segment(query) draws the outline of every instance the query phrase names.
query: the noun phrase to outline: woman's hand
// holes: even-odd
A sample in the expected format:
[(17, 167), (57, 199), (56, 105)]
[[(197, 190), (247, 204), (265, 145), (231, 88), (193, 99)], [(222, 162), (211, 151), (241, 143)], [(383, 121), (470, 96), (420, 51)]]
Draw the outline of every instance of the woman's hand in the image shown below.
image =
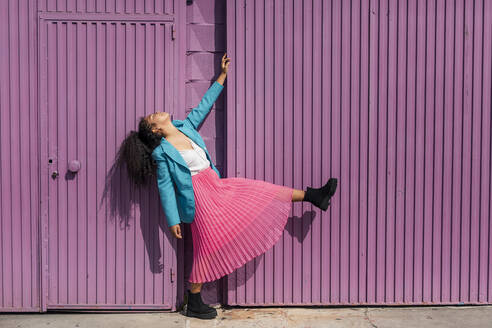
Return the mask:
[(226, 57), (226, 53), (225, 52), (222, 58), (221, 68), (222, 72), (222, 73), (227, 74), (228, 70), (228, 67), (230, 62), (230, 58)]
[(175, 224), (177, 225), (170, 226), (169, 228), (174, 237), (181, 239), (182, 239), (180, 227), (180, 224)]

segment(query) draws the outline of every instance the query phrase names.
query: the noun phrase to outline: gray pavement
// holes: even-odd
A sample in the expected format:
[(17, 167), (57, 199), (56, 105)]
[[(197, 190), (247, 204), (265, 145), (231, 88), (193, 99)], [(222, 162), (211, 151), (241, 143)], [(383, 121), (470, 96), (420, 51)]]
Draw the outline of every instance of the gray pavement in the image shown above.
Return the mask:
[(53, 313), (35, 314), (31, 313), (19, 314), (0, 313), (0, 328), (27, 328), (36, 327), (63, 328), (67, 327), (88, 328), (120, 328), (125, 327), (151, 328), (198, 327), (202, 328), (215, 327), (232, 327), (236, 328), (249, 327), (303, 327), (307, 328), (328, 327), (359, 327), (380, 328), (389, 327), (393, 328), (460, 327), (472, 328), (477, 327), (492, 327), (492, 306), (433, 306), (411, 307), (326, 307), (322, 308), (298, 307), (260, 307), (252, 308), (230, 307), (222, 308), (217, 305), (218, 315), (215, 319), (205, 320), (185, 317), (180, 312), (168, 313), (164, 312), (140, 313)]

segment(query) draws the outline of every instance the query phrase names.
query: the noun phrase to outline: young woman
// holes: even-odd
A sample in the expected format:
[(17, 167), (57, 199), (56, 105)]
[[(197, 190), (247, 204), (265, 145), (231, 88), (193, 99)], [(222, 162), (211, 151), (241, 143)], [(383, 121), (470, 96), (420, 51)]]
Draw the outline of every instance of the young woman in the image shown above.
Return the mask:
[(221, 65), (221, 74), (205, 94), (200, 102), (184, 120), (172, 120), (168, 112), (157, 112), (140, 118), (138, 131), (131, 131), (123, 143), (119, 157), (126, 164), (130, 178), (137, 185), (146, 184), (149, 176), (156, 176), (160, 198), (169, 228), (174, 237), (181, 238), (180, 222), (190, 223), (193, 243), (193, 265), (189, 280), (192, 288), (187, 290), (188, 302), (186, 315), (201, 318), (214, 318), (217, 314), (216, 309), (203, 303), (200, 293), (202, 284), (218, 279), (230, 273), (255, 257), (264, 253), (277, 242), (284, 230), (293, 201), (308, 201), (326, 212), (337, 186), (337, 179), (331, 178), (320, 188), (307, 187), (306, 191), (296, 189), (259, 180), (238, 177), (222, 178), (212, 161), (204, 142), (197, 130), (224, 87), (223, 84), (227, 74), (230, 61), (224, 53)]

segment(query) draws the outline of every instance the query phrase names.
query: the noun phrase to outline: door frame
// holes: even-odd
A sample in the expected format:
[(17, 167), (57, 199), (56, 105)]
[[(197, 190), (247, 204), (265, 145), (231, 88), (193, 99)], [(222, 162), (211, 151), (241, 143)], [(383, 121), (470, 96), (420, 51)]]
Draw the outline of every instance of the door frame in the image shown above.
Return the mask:
[[(174, 15), (166, 14), (130, 14), (96, 13), (40, 12), (37, 17), (37, 23), (38, 29), (37, 33), (38, 77), (38, 113), (39, 123), (38, 147), (40, 156), (39, 175), (40, 197), (39, 234), (39, 258), (38, 263), (40, 298), (39, 302), (41, 312), (47, 312), (48, 308), (49, 275), (48, 256), (48, 208), (49, 194), (43, 191), (48, 190), (50, 168), (48, 164), (49, 154), (42, 146), (47, 145), (48, 139), (47, 127), (48, 122), (46, 85), (47, 77), (46, 65), (47, 41), (44, 35), (46, 23), (53, 22), (69, 21), (102, 22), (138, 22), (171, 24), (173, 29), (174, 51), (174, 58), (172, 64), (175, 68), (173, 74), (172, 80), (176, 81), (173, 98), (173, 107), (179, 109), (184, 102), (185, 60), (185, 38), (180, 38), (178, 43), (175, 35), (185, 35), (184, 12), (180, 5), (175, 5), (176, 10)], [(182, 281), (176, 273), (180, 272), (177, 261), (177, 254), (173, 257), (171, 266), (173, 278), (171, 297), (171, 311), (175, 311), (182, 298), (178, 293), (182, 288)], [(124, 309), (128, 310), (143, 309), (163, 309), (155, 304), (153, 305), (134, 305), (98, 306), (97, 309)], [(82, 304), (76, 309), (96, 310), (93, 306), (87, 307)], [(69, 304), (62, 309), (70, 309)], [(181, 247), (175, 247), (179, 251)], [(176, 246), (177, 241), (173, 239)]]

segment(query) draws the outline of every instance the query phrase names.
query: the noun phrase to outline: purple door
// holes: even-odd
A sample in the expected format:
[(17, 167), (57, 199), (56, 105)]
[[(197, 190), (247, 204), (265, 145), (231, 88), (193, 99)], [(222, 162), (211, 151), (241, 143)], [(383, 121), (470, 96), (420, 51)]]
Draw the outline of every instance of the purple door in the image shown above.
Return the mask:
[(111, 169), (120, 143), (130, 130), (135, 130), (138, 118), (151, 112), (166, 110), (175, 103), (175, 53), (172, 16), (103, 14), (83, 16), (60, 13), (41, 14), (39, 26), (41, 161), (41, 183), (42, 289), (43, 309), (66, 308), (174, 309), (176, 296), (176, 241), (168, 233), (155, 184), (148, 188), (139, 190), (131, 187), (123, 171)]

